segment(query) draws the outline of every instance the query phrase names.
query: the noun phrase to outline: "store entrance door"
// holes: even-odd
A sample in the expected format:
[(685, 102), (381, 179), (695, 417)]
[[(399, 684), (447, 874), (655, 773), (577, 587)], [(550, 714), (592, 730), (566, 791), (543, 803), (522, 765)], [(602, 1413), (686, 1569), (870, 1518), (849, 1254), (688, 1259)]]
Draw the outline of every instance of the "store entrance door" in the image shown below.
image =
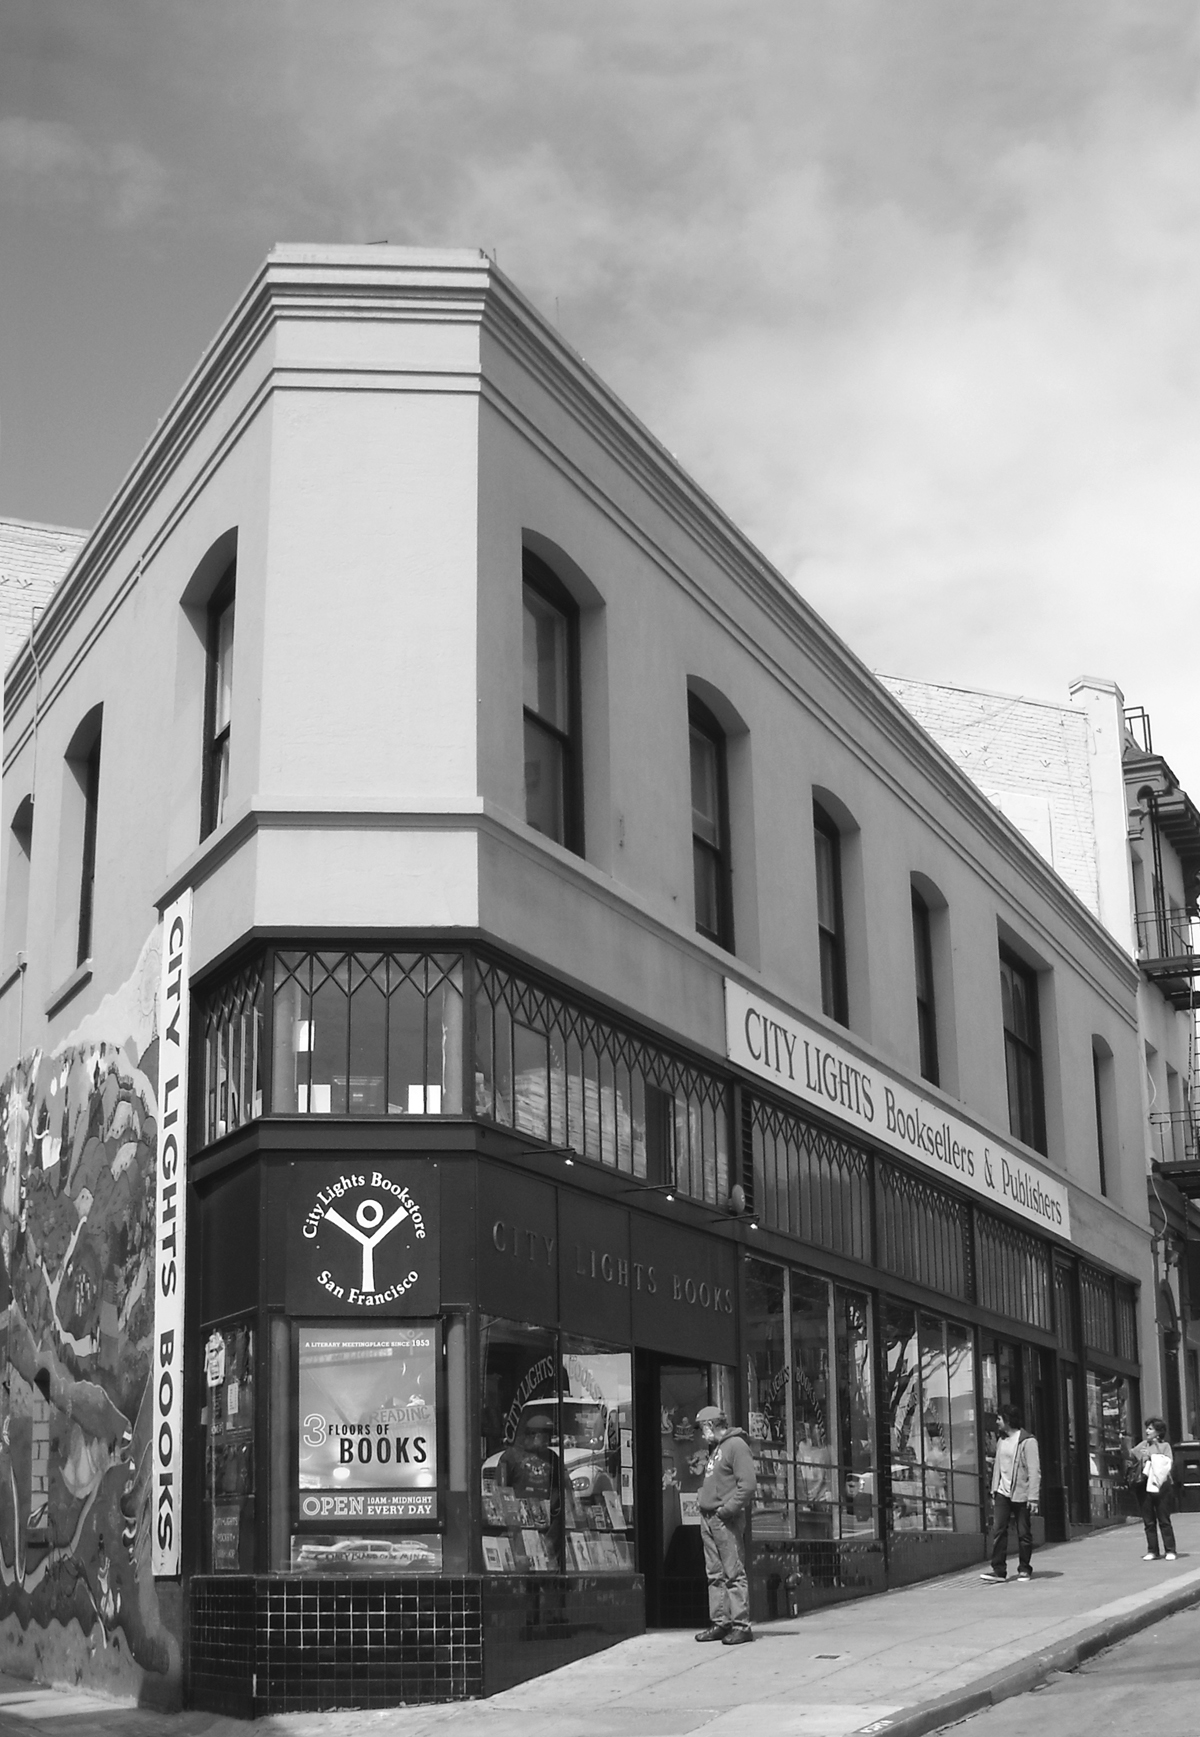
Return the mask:
[(645, 1577), (647, 1626), (655, 1627), (705, 1627), (708, 1619), (707, 1589), (696, 1497), (702, 1482), (706, 1454), (695, 1413), (711, 1401), (711, 1365), (640, 1352), (636, 1354), (637, 1475), (639, 1564)]

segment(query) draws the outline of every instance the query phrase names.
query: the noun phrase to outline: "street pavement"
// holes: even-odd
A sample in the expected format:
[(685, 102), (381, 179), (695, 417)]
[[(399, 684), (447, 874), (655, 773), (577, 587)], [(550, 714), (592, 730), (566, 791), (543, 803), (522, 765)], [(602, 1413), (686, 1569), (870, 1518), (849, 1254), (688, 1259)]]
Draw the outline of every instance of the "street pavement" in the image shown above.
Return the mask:
[(0, 1735), (50, 1730), (57, 1737), (374, 1737), (660, 1737), (745, 1737), (850, 1737), (850, 1733), (918, 1737), (1036, 1685), (1181, 1608), (1200, 1603), (1200, 1514), (1177, 1516), (1179, 1560), (1144, 1563), (1142, 1527), (1131, 1524), (1037, 1552), (1032, 1582), (1017, 1583), (1014, 1560), (1004, 1585), (980, 1581), (981, 1563), (968, 1571), (757, 1628), (757, 1644), (747, 1647), (697, 1646), (688, 1632), (654, 1631), (483, 1702), (275, 1716), (250, 1723), (196, 1712), (168, 1715), (0, 1678)]
[(1200, 1656), (1200, 1611), (1195, 1608), (1170, 1617), (1097, 1657), (1069, 1675), (1054, 1675), (1036, 1692), (996, 1705), (956, 1726), (955, 1737), (1126, 1737), (1131, 1733), (1148, 1732), (1155, 1737), (1195, 1737), (1197, 1729), (1197, 1661)]

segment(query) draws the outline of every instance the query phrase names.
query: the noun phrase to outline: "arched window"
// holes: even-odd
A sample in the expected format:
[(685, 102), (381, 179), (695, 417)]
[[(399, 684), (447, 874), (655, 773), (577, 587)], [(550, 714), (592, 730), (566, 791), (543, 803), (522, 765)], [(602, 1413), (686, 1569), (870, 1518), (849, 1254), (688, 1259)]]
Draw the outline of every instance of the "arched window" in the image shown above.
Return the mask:
[(207, 613), (207, 662), (205, 704), (205, 757), (202, 794), (201, 839), (220, 827), (224, 819), (229, 786), (236, 567), (232, 563), (218, 583), (209, 601)]
[(931, 911), (926, 901), (915, 885), (911, 887), (916, 1004), (920, 1074), (934, 1085), (939, 1084), (939, 1067)]
[(688, 700), (695, 920), (697, 931), (731, 952), (733, 948), (733, 929), (728, 812), (728, 789), (725, 733), (712, 713), (693, 693)]
[(579, 855), (583, 853), (582, 797), (580, 773), (579, 612), (574, 600), (544, 561), (527, 549), (523, 557), (523, 687), (525, 803), (527, 824)]
[(832, 817), (819, 802), (814, 801), (813, 814), (822, 1011), (843, 1026), (848, 1024), (848, 998), (840, 832)]

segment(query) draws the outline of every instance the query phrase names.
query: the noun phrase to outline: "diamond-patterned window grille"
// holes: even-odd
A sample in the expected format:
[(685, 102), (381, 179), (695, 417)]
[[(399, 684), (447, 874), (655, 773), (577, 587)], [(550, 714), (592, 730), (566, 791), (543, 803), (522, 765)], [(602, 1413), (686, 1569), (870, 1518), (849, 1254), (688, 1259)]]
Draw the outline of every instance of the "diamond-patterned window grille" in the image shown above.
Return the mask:
[(976, 1249), (978, 1300), (980, 1304), (998, 1314), (1049, 1331), (1052, 1326), (1050, 1253), (1047, 1245), (1032, 1235), (980, 1209), (976, 1214)]
[(1089, 1348), (1113, 1356), (1115, 1349), (1115, 1334), (1112, 1279), (1109, 1275), (1085, 1263), (1081, 1263), (1081, 1292), (1084, 1341)]
[(261, 957), (222, 982), (203, 998), (197, 1011), (202, 1034), (204, 1143), (209, 1143), (263, 1114), (262, 1051), (265, 999), (264, 966)]
[(1060, 1347), (1068, 1353), (1076, 1354), (1078, 1345), (1078, 1332), (1076, 1318), (1074, 1268), (1064, 1261), (1056, 1260), (1054, 1266), (1055, 1329)]
[(1138, 1357), (1138, 1341), (1136, 1312), (1137, 1296), (1136, 1289), (1118, 1281), (1115, 1290), (1116, 1314), (1116, 1335), (1117, 1355), (1130, 1362), (1136, 1362)]
[(948, 1295), (966, 1299), (969, 1295), (968, 1221), (965, 1205), (950, 1195), (881, 1159), (876, 1166), (879, 1186), (878, 1259), (884, 1269)]
[(862, 1261), (870, 1261), (870, 1161), (866, 1154), (823, 1128), (779, 1106), (757, 1098), (748, 1101), (755, 1207), (765, 1224), (819, 1246)]
[(712, 1205), (725, 1205), (730, 1185), (728, 1088), (722, 1080), (490, 962), (478, 960), (475, 1011), (475, 1114), (552, 1144), (573, 1147), (580, 1154), (648, 1182), (666, 1184)]
[(461, 1115), (463, 1043), (463, 962), (460, 954), (299, 952), (281, 950), (275, 953), (271, 1101), (273, 1114), (359, 1116)]

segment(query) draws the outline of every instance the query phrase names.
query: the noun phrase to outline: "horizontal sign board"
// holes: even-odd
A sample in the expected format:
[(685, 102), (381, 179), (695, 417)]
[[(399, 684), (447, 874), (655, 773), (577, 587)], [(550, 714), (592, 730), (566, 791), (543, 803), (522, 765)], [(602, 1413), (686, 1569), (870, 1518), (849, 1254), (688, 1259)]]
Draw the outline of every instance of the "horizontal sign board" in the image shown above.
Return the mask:
[(957, 1182), (983, 1198), (1068, 1239), (1070, 1235), (1068, 1189), (1013, 1150), (848, 1049), (788, 1011), (725, 978), (726, 1043), (728, 1060), (789, 1095), (833, 1116), (919, 1164)]

